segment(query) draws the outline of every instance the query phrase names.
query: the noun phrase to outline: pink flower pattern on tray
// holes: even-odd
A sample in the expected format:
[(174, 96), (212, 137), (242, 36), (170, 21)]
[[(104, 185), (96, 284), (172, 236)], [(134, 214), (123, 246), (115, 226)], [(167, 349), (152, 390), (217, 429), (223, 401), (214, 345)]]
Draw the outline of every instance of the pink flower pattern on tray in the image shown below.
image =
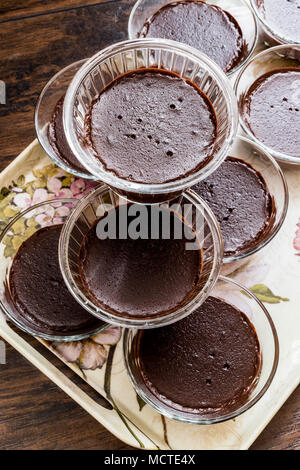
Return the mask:
[(299, 220), (297, 224), (297, 228), (294, 240), (293, 241), (293, 246), (296, 251), (297, 251), (296, 255), (299, 256), (300, 256), (300, 217)]
[[(0, 231), (8, 223), (11, 218), (20, 212), (42, 202), (55, 199), (67, 198), (80, 199), (99, 183), (93, 181), (75, 177), (58, 168), (53, 163), (42, 168), (33, 170), (34, 179), (28, 182), (23, 175), (19, 176), (16, 182), (14, 180), (9, 187), (0, 188)], [(57, 207), (56, 210), (53, 206), (45, 206), (36, 209), (34, 215), (31, 211), (27, 218), (34, 218), (38, 225), (43, 227), (52, 223), (62, 223), (64, 217), (68, 215), (68, 207)]]

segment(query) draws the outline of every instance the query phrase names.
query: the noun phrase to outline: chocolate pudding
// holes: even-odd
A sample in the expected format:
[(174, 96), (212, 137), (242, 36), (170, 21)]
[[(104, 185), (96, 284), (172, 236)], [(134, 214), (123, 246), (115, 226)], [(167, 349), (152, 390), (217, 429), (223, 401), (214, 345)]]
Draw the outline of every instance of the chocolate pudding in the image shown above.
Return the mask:
[(209, 297), (195, 312), (184, 319), (171, 325), (151, 330), (140, 331), (134, 341), (131, 353), (137, 355), (141, 374), (146, 386), (155, 397), (169, 407), (196, 414), (224, 414), (234, 411), (245, 403), (256, 382), (260, 369), (260, 348), (256, 332), (246, 316), (233, 306), (215, 297)]
[(273, 150), (294, 157), (300, 157), (300, 99), (299, 94), (300, 70), (296, 68), (283, 68), (274, 70), (263, 75), (256, 80), (242, 99), (241, 104), (241, 110), (243, 118), (247, 126), (254, 136), (262, 143)]
[(49, 141), (53, 149), (58, 157), (67, 165), (76, 170), (81, 172), (88, 173), (75, 156), (70, 148), (65, 135), (63, 124), (63, 111), (64, 95), (58, 101), (53, 112), (52, 118), (48, 130), (48, 135)]
[(272, 226), (275, 208), (273, 201), (262, 175), (249, 164), (242, 160), (232, 157), (228, 157), (215, 172), (207, 178), (191, 188), (207, 202), (214, 213), (220, 225), (224, 243), (224, 256), (238, 255), (243, 250), (254, 247), (260, 242), (269, 231)]
[(122, 76), (110, 84), (91, 105), (86, 121), (87, 145), (91, 146), (95, 155), (107, 170), (124, 179), (142, 183), (164, 183), (182, 178), (197, 171), (208, 163), (213, 153), (217, 130), (216, 116), (212, 105), (206, 95), (188, 81), (181, 78), (174, 74), (155, 69), (142, 69)]
[(288, 41), (291, 40), (297, 43), (300, 43), (300, 5), (299, 0), (256, 0), (257, 5), (261, 15), (265, 20), (271, 30), (276, 34), (284, 38)]
[[(119, 229), (121, 223), (117, 222), (116, 234), (109, 238), (100, 239), (96, 224), (92, 227), (83, 240), (80, 251), (79, 260), (79, 268), (83, 285), (87, 296), (98, 306), (115, 315), (128, 318), (148, 319), (166, 315), (186, 305), (200, 289), (200, 281), (202, 266), (202, 257), (199, 243), (196, 241), (197, 249), (187, 249), (187, 244), (192, 240), (198, 240), (191, 226), (186, 224), (172, 212), (167, 210), (162, 210), (162, 214), (170, 216), (170, 235), (163, 234), (162, 230), (163, 222), (160, 218), (158, 235), (151, 235), (151, 208), (148, 206), (146, 215), (148, 219), (146, 235), (148, 239), (142, 233), (138, 239), (134, 239), (126, 234), (121, 235)], [(128, 221), (125, 232), (131, 228), (134, 219), (128, 210), (127, 206), (122, 206), (123, 216), (126, 210)], [(120, 219), (120, 207), (109, 214), (115, 213), (118, 222)], [(178, 233), (182, 234), (181, 239), (175, 238)]]
[(21, 245), (13, 261), (9, 276), (10, 301), (13, 305), (15, 315), (24, 324), (43, 334), (62, 336), (75, 335), (87, 332), (101, 327), (105, 324), (91, 315), (77, 303), (66, 287), (60, 271), (58, 256), (58, 243), (62, 225), (54, 225), (37, 231)]
[(247, 52), (241, 29), (239, 25), (233, 16), (219, 7), (207, 4), (201, 1), (180, 1), (178, 2), (173, 2), (162, 7), (150, 18), (147, 21), (140, 32), (139, 37), (159, 38), (170, 39), (186, 44), (195, 48), (204, 53), (221, 67), (223, 71), (228, 72), (240, 63)]

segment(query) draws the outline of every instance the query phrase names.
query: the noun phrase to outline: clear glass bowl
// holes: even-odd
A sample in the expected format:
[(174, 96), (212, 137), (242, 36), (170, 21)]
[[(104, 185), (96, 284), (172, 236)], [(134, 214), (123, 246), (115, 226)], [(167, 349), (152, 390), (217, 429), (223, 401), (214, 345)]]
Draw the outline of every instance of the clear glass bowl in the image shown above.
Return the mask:
[(243, 116), (242, 109), (243, 98), (247, 93), (252, 84), (260, 77), (266, 73), (279, 68), (292, 67), (300, 69), (300, 45), (281, 45), (266, 50), (254, 56), (240, 73), (237, 78), (234, 87), (238, 102), (240, 117), (240, 123), (243, 130), (248, 137), (260, 145), (264, 150), (272, 155), (280, 164), (287, 165), (300, 165), (300, 158), (279, 152), (265, 145), (256, 138), (249, 128)]
[(262, 0), (250, 0), (252, 8), (258, 20), (263, 32), (264, 40), (267, 46), (272, 46), (286, 44), (300, 44), (289, 37), (284, 37), (279, 31), (275, 31), (264, 16), (261, 8), (259, 8), (259, 4)]
[[(219, 227), (214, 215), (206, 204), (191, 190), (186, 191), (176, 202), (178, 206), (176, 213), (180, 208), (184, 214), (184, 204), (189, 204), (188, 208), (192, 218), (188, 223), (193, 224), (197, 223), (196, 230), (202, 251), (203, 267), (197, 288), (185, 302), (170, 312), (149, 317), (125, 316), (100, 307), (96, 304), (83, 287), (78, 264), (80, 246), (85, 235), (93, 224), (107, 211), (109, 207), (113, 209), (122, 204), (128, 204), (127, 200), (120, 197), (105, 185), (103, 185), (94, 189), (79, 202), (66, 221), (61, 233), (59, 248), (59, 255), (61, 270), (67, 286), (77, 301), (92, 314), (106, 322), (125, 327), (151, 328), (172, 323), (184, 317), (190, 313), (203, 302), (215, 284), (221, 268), (223, 253), (223, 245)], [(164, 203), (164, 208), (170, 207), (171, 203)]]
[[(213, 172), (224, 159), (236, 134), (238, 119), (236, 100), (230, 82), (224, 73), (212, 61), (195, 49), (173, 41), (153, 39), (136, 39), (115, 44), (101, 51), (86, 62), (76, 74), (68, 89), (64, 103), (64, 127), (68, 142), (72, 150), (78, 159), (87, 170), (116, 191), (132, 200), (143, 200), (143, 202), (154, 202), (172, 199), (176, 193), (181, 192)], [(114, 79), (129, 71), (139, 69), (144, 67), (159, 68), (174, 72), (196, 84), (210, 99), (214, 107), (218, 121), (218, 134), (214, 154), (208, 164), (196, 172), (175, 181), (159, 184), (145, 184), (131, 181), (117, 177), (114, 173), (106, 170), (99, 159), (95, 158), (92, 150), (85, 145), (82, 139), (84, 135), (84, 118), (93, 99)], [(126, 154), (120, 156), (126, 158)]]
[(260, 345), (262, 360), (260, 373), (254, 386), (245, 403), (237, 409), (229, 412), (225, 410), (218, 413), (196, 414), (178, 410), (160, 401), (149, 389), (145, 384), (140, 371), (139, 358), (135, 353), (138, 330), (134, 329), (129, 329), (125, 330), (123, 340), (123, 352), (125, 360), (126, 368), (132, 384), (139, 396), (148, 404), (161, 414), (169, 418), (188, 423), (203, 425), (219, 423), (227, 420), (235, 418), (248, 410), (260, 400), (266, 392), (271, 384), (277, 369), (279, 354), (279, 342), (274, 324), (265, 306), (246, 288), (241, 286), (231, 279), (224, 277), (220, 277), (213, 290), (209, 295), (221, 299), (234, 306), (245, 314), (249, 319), (256, 331)]
[(264, 248), (276, 235), (280, 229), (285, 219), (288, 207), (289, 197), (288, 189), (286, 179), (281, 169), (273, 157), (259, 145), (252, 141), (242, 136), (237, 136), (228, 156), (238, 158), (248, 163), (261, 174), (265, 181), (275, 206), (274, 220), (272, 222), (271, 228), (258, 240), (256, 244), (244, 249), (233, 255), (227, 256), (224, 253), (223, 263), (230, 263), (250, 256)]
[(52, 335), (41, 332), (32, 324), (28, 321), (23, 320), (15, 311), (9, 298), (10, 286), (9, 272), (20, 245), (38, 230), (43, 227), (52, 225), (63, 224), (67, 215), (78, 201), (74, 199), (65, 199), (55, 199), (39, 203), (24, 210), (14, 217), (11, 221), (5, 228), (0, 235), (0, 257), (1, 261), (0, 278), (0, 309), (17, 327), (33, 336), (42, 338), (49, 341), (75, 341), (83, 339), (95, 334), (107, 327), (107, 325), (103, 325), (95, 329), (74, 334), (70, 334)]
[[(241, 62), (239, 63), (231, 70), (226, 74), (229, 76), (233, 74), (243, 66), (250, 58), (256, 46), (258, 35), (258, 29), (256, 19), (251, 9), (244, 0), (207, 0), (205, 3), (217, 6), (231, 14), (237, 21), (242, 31), (244, 41), (247, 49), (247, 53)], [(147, 20), (157, 11), (166, 4), (173, 3), (169, 0), (138, 0), (135, 4), (131, 12), (128, 24), (128, 33), (129, 39), (133, 39), (137, 38), (139, 33)]]
[(70, 83), (75, 74), (86, 61), (88, 59), (84, 59), (77, 62), (73, 63), (61, 70), (50, 79), (43, 89), (39, 97), (35, 110), (35, 126), (36, 132), (39, 142), (47, 154), (54, 162), (58, 166), (64, 170), (78, 177), (82, 177), (86, 179), (94, 179), (96, 178), (87, 171), (76, 169), (58, 156), (49, 141), (48, 131), (49, 127), (55, 107), (59, 99), (65, 94)]

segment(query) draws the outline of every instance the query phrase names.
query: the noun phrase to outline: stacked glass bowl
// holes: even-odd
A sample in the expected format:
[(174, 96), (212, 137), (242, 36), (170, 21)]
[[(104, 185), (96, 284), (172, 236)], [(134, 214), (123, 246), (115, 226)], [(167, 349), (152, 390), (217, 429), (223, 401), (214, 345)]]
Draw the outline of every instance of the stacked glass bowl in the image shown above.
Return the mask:
[[(272, 382), (278, 364), (279, 348), (277, 334), (271, 318), (264, 305), (246, 288), (220, 275), (222, 266), (252, 256), (268, 244), (278, 232), (285, 219), (288, 203), (288, 191), (283, 173), (273, 156), (280, 162), (286, 159), (260, 143), (245, 126), (240, 115), (241, 124), (248, 137), (238, 136), (239, 108), (240, 98), (257, 72), (256, 61), (266, 64), (265, 57), (283, 57), (298, 63), (298, 54), (291, 54), (291, 46), (267, 51), (251, 59), (257, 42), (257, 24), (254, 14), (245, 2), (210, 1), (206, 3), (228, 10), (239, 22), (247, 47), (247, 53), (238, 65), (226, 75), (209, 57), (191, 46), (168, 39), (138, 37), (143, 24), (156, 11), (167, 4), (166, 0), (139, 0), (133, 8), (129, 21), (129, 40), (109, 46), (92, 57), (70, 65), (54, 76), (42, 91), (36, 108), (35, 121), (37, 135), (44, 150), (57, 165), (75, 176), (94, 180), (99, 183), (76, 204), (72, 201), (60, 201), (68, 206), (68, 215), (63, 218), (58, 253), (60, 268), (66, 286), (78, 304), (90, 314), (104, 323), (93, 330), (74, 335), (54, 336), (55, 341), (69, 341), (84, 338), (110, 325), (124, 326), (123, 345), (124, 359), (131, 382), (142, 399), (164, 415), (182, 421), (199, 424), (210, 424), (233, 418), (253, 406), (264, 394)], [(202, 166), (169, 181), (157, 182), (139, 181), (121, 176), (95, 156), (94, 149), (86, 142), (86, 126), (89, 113), (99, 96), (125, 76), (147, 70), (168, 74), (193, 86), (206, 95), (214, 110), (218, 126), (212, 157)], [(122, 210), (128, 213), (134, 208), (146, 208), (147, 214), (154, 207), (170, 213), (177, 219), (185, 222), (184, 207), (189, 206), (188, 228), (194, 233), (201, 259), (201, 270), (196, 288), (176, 305), (151, 315), (128, 314), (100, 301), (95, 293), (91, 293), (83, 279), (83, 265), (80, 261), (88, 235), (102, 219)], [(244, 305), (243, 314), (256, 333), (260, 347), (260, 363), (255, 382), (243, 402), (214, 412), (197, 413), (184, 407), (174, 407), (172, 402), (162, 401), (145, 382), (137, 347), (141, 330), (164, 328), (184, 320), (204, 306), (208, 298), (216, 298), (239, 310)], [(229, 155), (241, 160), (259, 173), (267, 186), (273, 206), (272, 224), (269, 230), (252, 244), (232, 253), (225, 253), (220, 224), (209, 205), (192, 188), (211, 177), (212, 179)], [(61, 98), (60, 118), (66, 144), (75, 160), (69, 161), (61, 155), (51, 140), (53, 110)], [(36, 336), (53, 339), (22, 321), (11, 304), (2, 299), (1, 308), (17, 326)], [(113, 271), (110, 280), (111, 290), (120, 299), (127, 297), (122, 290), (122, 278), (117, 272), (115, 287)], [(1, 235), (0, 244), (5, 244), (5, 237), (9, 236), (14, 224), (26, 216), (26, 211), (12, 221)], [(9, 289), (9, 273), (17, 251), (8, 264), (3, 284)], [(235, 87), (236, 95), (228, 77), (239, 71)], [(32, 235), (30, 230), (24, 233), (24, 241)], [(120, 159), (129, 158), (126, 153), (120, 153)], [(51, 204), (55, 210), (58, 200)], [(134, 259), (127, 259), (129, 265)], [(151, 278), (148, 285), (151, 292)], [(211, 385), (209, 378), (206, 385)], [(188, 149), (188, 139), (185, 144)], [(126, 279), (126, 269), (123, 274)]]

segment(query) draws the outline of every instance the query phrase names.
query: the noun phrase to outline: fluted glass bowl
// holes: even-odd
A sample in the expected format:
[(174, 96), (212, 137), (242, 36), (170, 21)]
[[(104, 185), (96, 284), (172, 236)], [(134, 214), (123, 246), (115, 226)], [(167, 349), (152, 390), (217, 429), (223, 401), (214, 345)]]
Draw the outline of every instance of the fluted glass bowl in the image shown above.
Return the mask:
[[(33, 336), (42, 338), (49, 341), (75, 341), (83, 339), (97, 333), (108, 326), (105, 324), (91, 330), (65, 334), (47, 334), (39, 330), (30, 320), (26, 320), (21, 317), (15, 309), (10, 297), (10, 280), (9, 275), (11, 267), (20, 245), (42, 227), (54, 225), (63, 224), (67, 216), (76, 204), (78, 200), (61, 198), (42, 202), (25, 209), (16, 215), (4, 229), (0, 235), (0, 267), (0, 309), (8, 318), (13, 323), (20, 329)], [(57, 252), (52, 255), (57, 257)], [(44, 294), (40, 292), (41, 297)]]
[[(73, 152), (85, 168), (96, 177), (107, 184), (116, 191), (132, 200), (141, 200), (148, 203), (171, 199), (177, 194), (204, 178), (215, 170), (225, 157), (236, 133), (238, 118), (236, 100), (229, 81), (226, 76), (217, 65), (197, 50), (173, 41), (153, 39), (136, 39), (115, 44), (99, 52), (85, 63), (76, 74), (68, 89), (64, 103), (64, 127), (68, 142)], [(158, 68), (174, 72), (192, 82), (206, 94), (214, 106), (218, 122), (218, 133), (213, 155), (208, 164), (195, 172), (174, 181), (158, 184), (147, 184), (135, 182), (118, 177), (112, 172), (106, 170), (100, 160), (94, 156), (92, 149), (85, 142), (85, 117), (93, 100), (102, 92), (105, 87), (122, 74), (145, 67)], [(119, 157), (126, 158), (126, 154)]]
[[(151, 328), (172, 323), (187, 315), (203, 302), (216, 282), (221, 267), (223, 255), (223, 245), (219, 227), (214, 215), (206, 204), (190, 189), (180, 196), (176, 202), (175, 212), (185, 214), (186, 206), (191, 218), (188, 223), (196, 226), (197, 239), (199, 243), (197, 249), (201, 248), (202, 260), (202, 271), (196, 288), (183, 303), (170, 311), (151, 316), (142, 317), (128, 314), (123, 315), (103, 306), (100, 307), (84, 287), (80, 273), (79, 266), (80, 247), (85, 236), (93, 225), (109, 210), (113, 210), (122, 204), (129, 204), (128, 201), (117, 195), (105, 185), (101, 185), (93, 190), (79, 202), (66, 221), (61, 233), (59, 251), (59, 255), (61, 270), (67, 286), (77, 301), (93, 315), (109, 323), (126, 327)], [(169, 209), (173, 203), (165, 203), (163, 207)]]
[(254, 243), (232, 255), (227, 255), (224, 253), (223, 263), (229, 263), (246, 258), (263, 249), (277, 234), (285, 220), (288, 208), (289, 196), (286, 179), (282, 170), (273, 157), (259, 145), (252, 141), (242, 136), (237, 136), (230, 151), (229, 156), (237, 158), (250, 164), (263, 177), (273, 202), (274, 209), (271, 217), (270, 228)]
[[(242, 30), (243, 39), (246, 51), (241, 61), (227, 73), (228, 76), (232, 75), (245, 65), (253, 53), (257, 43), (258, 33), (256, 18), (248, 4), (243, 0), (207, 0), (205, 3), (217, 6), (226, 11), (234, 17)], [(128, 35), (129, 39), (134, 39), (138, 37), (141, 30), (147, 20), (162, 7), (171, 3), (177, 3), (169, 0), (138, 0), (135, 4), (130, 15), (128, 25)]]
[(65, 160), (59, 157), (52, 146), (49, 140), (49, 134), (48, 132), (53, 113), (57, 103), (62, 97), (65, 94), (68, 87), (75, 74), (86, 61), (88, 59), (82, 59), (64, 68), (54, 75), (48, 82), (43, 89), (39, 97), (35, 110), (35, 127), (37, 136), (40, 143), (44, 150), (54, 163), (65, 171), (76, 176), (94, 180), (94, 176), (83, 168), (82, 170), (75, 168)]
[(139, 357), (136, 351), (136, 347), (139, 330), (133, 329), (129, 329), (125, 330), (123, 338), (123, 351), (125, 363), (130, 380), (137, 393), (144, 401), (161, 414), (169, 418), (188, 423), (202, 425), (215, 424), (235, 418), (239, 416), (248, 410), (258, 402), (264, 395), (270, 386), (273, 380), (277, 369), (279, 356), (279, 345), (277, 333), (273, 322), (266, 308), (249, 289), (243, 287), (236, 282), (226, 277), (220, 277), (210, 295), (218, 298), (232, 305), (245, 314), (255, 328), (260, 345), (261, 359), (261, 369), (253, 388), (245, 402), (236, 409), (229, 412), (225, 409), (212, 413), (208, 411), (204, 414), (200, 414), (182, 411), (164, 403), (157, 398), (146, 385), (142, 377)]
[[(243, 130), (248, 137), (260, 145), (263, 149), (277, 160), (281, 164), (290, 166), (291, 165), (300, 165), (300, 158), (289, 155), (286, 153), (279, 152), (267, 146), (254, 136), (245, 119), (243, 116), (242, 106), (244, 97), (248, 92), (252, 84), (263, 75), (276, 69), (293, 67), (300, 70), (300, 45), (281, 45), (266, 50), (254, 56), (248, 63), (244, 69), (242, 69), (236, 80), (234, 88), (237, 97), (240, 117), (240, 123)], [(300, 93), (295, 89), (295, 103), (299, 104), (300, 108)]]
[(264, 34), (264, 40), (267, 46), (272, 46), (286, 44), (299, 44), (298, 42), (293, 40), (293, 38), (285, 36), (272, 25), (270, 23), (266, 18), (261, 7), (260, 6), (261, 0), (250, 0), (252, 8), (258, 20)]

